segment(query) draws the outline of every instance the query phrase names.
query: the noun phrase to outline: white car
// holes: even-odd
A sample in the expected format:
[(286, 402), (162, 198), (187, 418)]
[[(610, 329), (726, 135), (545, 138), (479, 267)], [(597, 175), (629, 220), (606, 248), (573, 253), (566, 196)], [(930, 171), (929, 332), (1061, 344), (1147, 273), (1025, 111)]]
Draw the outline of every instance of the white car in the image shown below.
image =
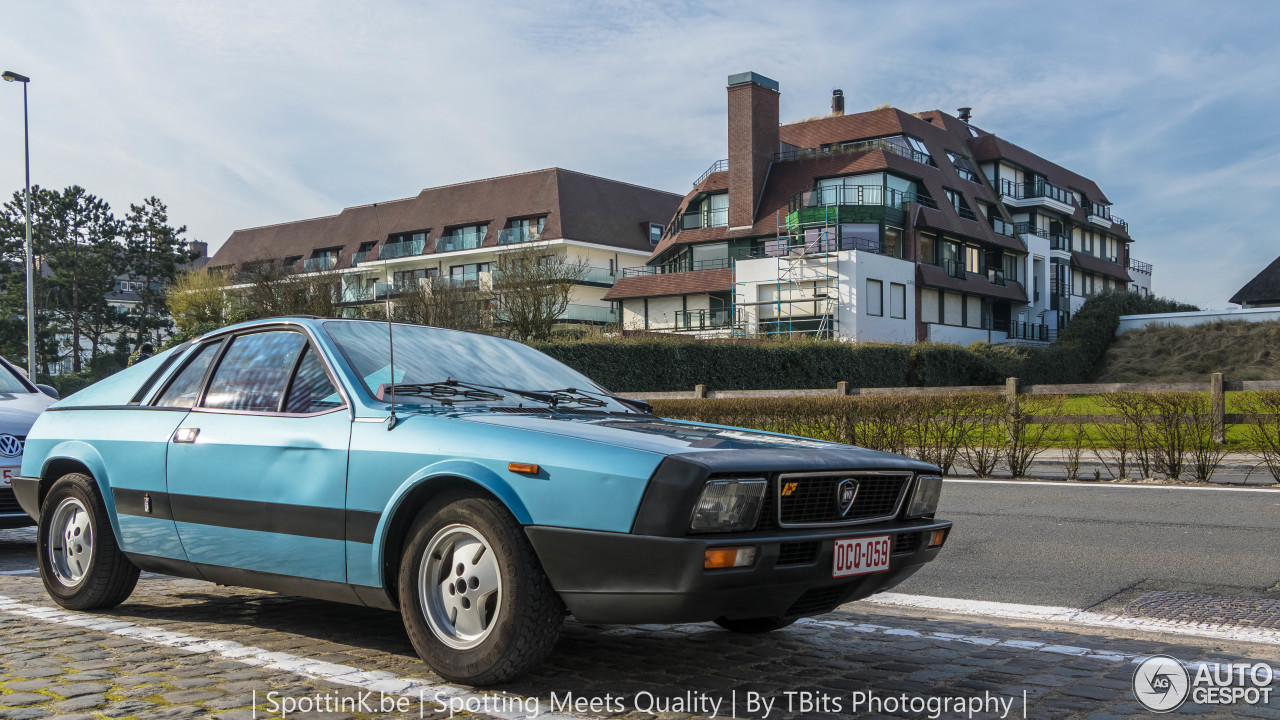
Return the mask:
[(36, 524), (19, 506), (11, 486), (11, 478), (19, 473), (27, 433), (36, 419), (46, 408), (57, 400), (57, 392), (51, 387), (33, 383), (16, 367), (0, 356), (0, 529), (30, 526)]

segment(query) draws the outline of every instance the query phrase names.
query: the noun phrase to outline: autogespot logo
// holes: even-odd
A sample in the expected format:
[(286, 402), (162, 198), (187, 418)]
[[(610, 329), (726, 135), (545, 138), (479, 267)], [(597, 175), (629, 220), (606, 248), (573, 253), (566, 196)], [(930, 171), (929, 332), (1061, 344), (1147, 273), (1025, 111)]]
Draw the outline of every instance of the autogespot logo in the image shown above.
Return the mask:
[(1187, 697), (1190, 686), (1190, 676), (1181, 662), (1169, 656), (1160, 655), (1148, 658), (1140, 664), (1134, 674), (1133, 687), (1136, 696), (1140, 703), (1151, 711), (1162, 713), (1171, 711), (1181, 706)]

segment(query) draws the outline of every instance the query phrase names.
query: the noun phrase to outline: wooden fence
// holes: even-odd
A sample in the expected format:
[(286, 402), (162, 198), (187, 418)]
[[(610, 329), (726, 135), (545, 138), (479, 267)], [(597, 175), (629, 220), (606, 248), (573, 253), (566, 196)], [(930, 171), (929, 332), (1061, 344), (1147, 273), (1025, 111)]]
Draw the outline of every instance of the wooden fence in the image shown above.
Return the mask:
[[(1003, 385), (881, 388), (850, 388), (846, 382), (837, 383), (836, 387), (828, 389), (756, 390), (715, 390), (699, 384), (692, 391), (623, 393), (624, 396), (650, 401), (655, 400), (717, 399), (732, 398), (762, 398), (879, 395), (930, 395), (964, 393), (988, 393), (1005, 395), (1011, 412), (1017, 413), (1020, 395), (1052, 394), (1057, 395), (1086, 395), (1122, 392), (1209, 392), (1216, 442), (1224, 442), (1226, 425), (1242, 424), (1250, 421), (1250, 416), (1226, 412), (1225, 392), (1280, 390), (1280, 381), (1256, 381), (1224, 380), (1222, 373), (1213, 373), (1208, 383), (1122, 383), (1034, 385), (1022, 385), (1017, 378), (1008, 378)], [(1033, 423), (1049, 422), (1063, 424), (1117, 424), (1125, 421), (1120, 415), (1056, 415), (1052, 416), (1033, 416), (1028, 420)]]

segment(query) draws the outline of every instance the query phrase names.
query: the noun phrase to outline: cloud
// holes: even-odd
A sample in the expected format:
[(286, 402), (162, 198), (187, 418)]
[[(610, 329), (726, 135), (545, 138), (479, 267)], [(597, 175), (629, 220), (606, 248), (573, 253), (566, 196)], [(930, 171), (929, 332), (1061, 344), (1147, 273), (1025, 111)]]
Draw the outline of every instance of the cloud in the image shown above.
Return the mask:
[[(680, 192), (711, 162), (725, 156), (724, 79), (730, 73), (752, 69), (781, 81), (784, 120), (825, 112), (832, 88), (844, 89), (850, 111), (889, 102), (910, 111), (974, 106), (975, 123), (1098, 181), (1139, 238), (1134, 254), (1156, 265), (1156, 290), (1219, 307), (1276, 252), (1276, 242), (1260, 236), (1277, 221), (1274, 115), (1280, 53), (1271, 40), (1279, 11), (1271, 7), (1162, 2), (1157, 8), (1111, 4), (759, 2), (375, 3), (330, 2), (250, 3), (83, 2), (10, 7), (0, 37), (6, 67), (32, 75), (33, 180), (48, 185), (82, 184), (120, 209), (153, 193), (169, 202), (172, 216), (215, 247), (236, 228), (335, 213), (345, 206), (414, 195), (423, 187), (556, 165)], [(0, 142), (0, 183), (21, 184), (21, 146)], [(21, 105), (0, 92), (0, 124), (13, 139)]]

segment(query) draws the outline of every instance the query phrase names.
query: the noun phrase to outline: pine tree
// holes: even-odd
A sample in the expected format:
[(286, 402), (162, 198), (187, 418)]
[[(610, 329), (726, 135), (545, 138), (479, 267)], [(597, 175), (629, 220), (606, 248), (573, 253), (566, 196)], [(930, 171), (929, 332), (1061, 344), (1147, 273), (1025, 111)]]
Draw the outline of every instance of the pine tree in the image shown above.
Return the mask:
[(141, 301), (131, 316), (136, 345), (149, 341), (157, 344), (161, 342), (160, 332), (171, 328), (172, 322), (165, 314), (167, 289), (174, 281), (181, 266), (195, 257), (184, 237), (186, 226), (176, 228), (169, 224), (166, 205), (153, 195), (140, 204), (131, 204), (129, 213), (125, 220), (124, 264), (127, 272), (132, 279), (141, 283)]

